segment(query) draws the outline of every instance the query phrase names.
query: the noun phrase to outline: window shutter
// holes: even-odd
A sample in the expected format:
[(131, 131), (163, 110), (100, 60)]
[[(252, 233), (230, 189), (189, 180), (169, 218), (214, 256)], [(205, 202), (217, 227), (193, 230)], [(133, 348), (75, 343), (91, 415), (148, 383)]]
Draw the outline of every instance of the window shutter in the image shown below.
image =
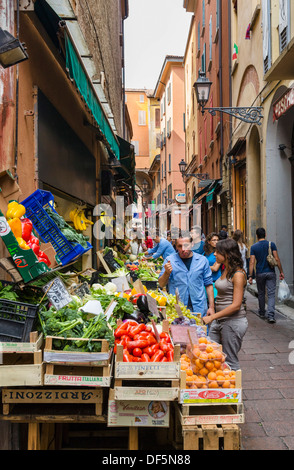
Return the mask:
[(209, 27), (209, 60), (212, 60), (212, 16), (210, 16)]
[(146, 112), (143, 110), (139, 110), (139, 125), (146, 125)]
[(205, 27), (205, 0), (203, 0), (202, 5), (202, 27)]
[(280, 48), (280, 52), (282, 52), (290, 41), (290, 0), (279, 0), (279, 32)]
[(264, 69), (264, 73), (265, 73), (270, 69), (271, 65), (271, 1), (269, 0), (262, 0), (262, 6), (263, 10), (262, 14), (263, 16), (262, 20), (263, 24), (263, 53)]

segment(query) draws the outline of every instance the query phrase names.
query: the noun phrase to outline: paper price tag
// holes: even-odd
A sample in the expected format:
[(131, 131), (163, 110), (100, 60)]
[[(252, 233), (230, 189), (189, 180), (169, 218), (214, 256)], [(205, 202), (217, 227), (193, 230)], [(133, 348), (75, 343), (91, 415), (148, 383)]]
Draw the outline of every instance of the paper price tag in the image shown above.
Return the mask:
[(72, 301), (72, 299), (65, 286), (61, 279), (59, 277), (57, 277), (53, 280), (55, 281), (51, 281), (44, 286), (43, 289), (50, 301), (56, 309), (57, 310), (58, 310), (64, 307)]

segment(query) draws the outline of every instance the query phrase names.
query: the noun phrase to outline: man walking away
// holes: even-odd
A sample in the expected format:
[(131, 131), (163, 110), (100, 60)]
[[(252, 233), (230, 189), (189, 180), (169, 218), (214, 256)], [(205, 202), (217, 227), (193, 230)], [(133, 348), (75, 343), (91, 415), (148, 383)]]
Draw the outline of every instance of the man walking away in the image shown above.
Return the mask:
[[(250, 252), (249, 273), (249, 283), (252, 284), (252, 276), (255, 263), (256, 261), (256, 281), (258, 293), (259, 311), (259, 315), (261, 318), (265, 318), (265, 296), (267, 290), (268, 302), (268, 313), (267, 318), (269, 323), (275, 323), (275, 304), (276, 278), (275, 267), (273, 267), (269, 264), (267, 259), (269, 252), (269, 241), (266, 240), (266, 232), (264, 228), (258, 228), (256, 231), (258, 242), (252, 245)], [(276, 260), (277, 266), (280, 272), (280, 280), (284, 280), (284, 275), (280, 259), (278, 255), (276, 244), (271, 241), (271, 248), (273, 256)]]

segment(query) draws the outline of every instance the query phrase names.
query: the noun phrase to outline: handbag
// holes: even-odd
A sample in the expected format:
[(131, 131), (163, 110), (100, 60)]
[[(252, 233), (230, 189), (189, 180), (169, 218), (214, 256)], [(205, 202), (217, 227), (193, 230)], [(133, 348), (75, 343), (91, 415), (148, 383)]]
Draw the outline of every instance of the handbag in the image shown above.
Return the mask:
[(271, 242), (269, 242), (269, 246), (268, 250), (267, 261), (270, 266), (270, 267), (275, 268), (273, 267), (277, 266), (277, 262), (272, 253), (271, 244)]

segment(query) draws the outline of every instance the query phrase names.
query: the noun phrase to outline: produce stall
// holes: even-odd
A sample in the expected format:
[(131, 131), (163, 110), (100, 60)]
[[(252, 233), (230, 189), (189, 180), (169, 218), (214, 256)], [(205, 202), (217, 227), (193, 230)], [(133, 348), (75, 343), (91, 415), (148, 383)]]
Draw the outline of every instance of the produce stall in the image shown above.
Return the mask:
[[(98, 253), (99, 269), (77, 272), (69, 265), (62, 265), (59, 254), (52, 270), (49, 265), (42, 273), (26, 282), (3, 282), (0, 286), (0, 333), (6, 331), (0, 338), (0, 350), (2, 357), (0, 368), (0, 380), (2, 407), (0, 421), (26, 424), (28, 431), (28, 449), (60, 449), (68, 426), (74, 424), (95, 425), (99, 427), (98, 435), (106, 439), (117, 434), (120, 444), (123, 431), (127, 435), (126, 446), (130, 451), (142, 448), (141, 435), (151, 429), (165, 449), (240, 449), (240, 434), (238, 424), (244, 422), (241, 381), (241, 371), (231, 371), (226, 364), (220, 345), (211, 342), (199, 314), (189, 311), (181, 302), (180, 298), (160, 289), (157, 280), (163, 261), (145, 260), (143, 255), (136, 260), (109, 247)], [(63, 222), (57, 212), (54, 217), (62, 229)], [(30, 217), (25, 213), (19, 217), (21, 223)], [(32, 221), (32, 231), (29, 225), (27, 237), (36, 229)], [(52, 205), (47, 211), (52, 219)], [(18, 304), (24, 308), (17, 311)]]

